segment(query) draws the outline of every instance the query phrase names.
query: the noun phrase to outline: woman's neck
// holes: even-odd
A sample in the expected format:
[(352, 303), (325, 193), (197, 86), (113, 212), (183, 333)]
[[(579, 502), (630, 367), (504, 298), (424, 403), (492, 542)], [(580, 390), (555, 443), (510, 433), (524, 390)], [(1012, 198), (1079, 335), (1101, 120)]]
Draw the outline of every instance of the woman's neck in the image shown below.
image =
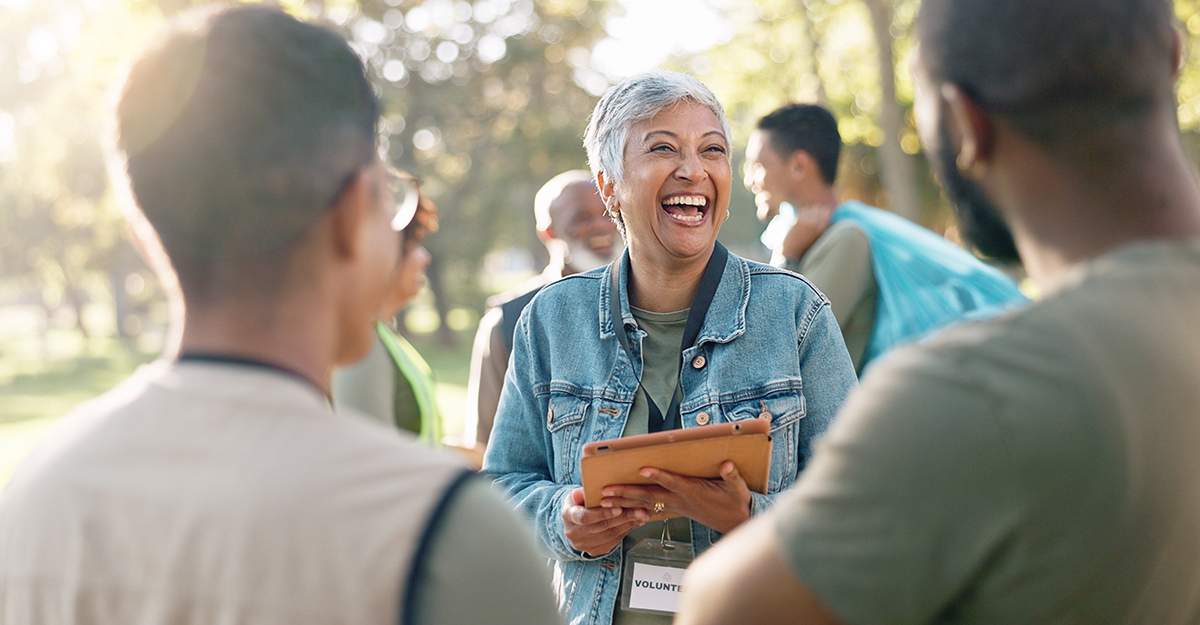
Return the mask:
[(690, 308), (698, 288), (711, 254), (696, 259), (663, 265), (642, 259), (631, 250), (628, 290), (630, 305), (651, 312), (672, 312)]

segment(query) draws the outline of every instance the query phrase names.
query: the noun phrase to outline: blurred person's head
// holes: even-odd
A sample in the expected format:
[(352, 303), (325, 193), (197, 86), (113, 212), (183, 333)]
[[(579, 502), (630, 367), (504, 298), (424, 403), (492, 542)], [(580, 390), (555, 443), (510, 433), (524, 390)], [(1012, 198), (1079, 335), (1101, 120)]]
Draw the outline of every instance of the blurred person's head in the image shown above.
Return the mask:
[[(630, 133), (635, 126), (645, 124), (658, 117), (675, 114), (686, 109), (705, 109), (724, 145), (723, 158), (728, 169), (728, 146), (729, 128), (722, 105), (707, 87), (694, 77), (679, 73), (656, 70), (634, 76), (609, 89), (600, 100), (591, 114), (584, 138), (584, 145), (592, 172), (597, 178), (602, 198), (607, 201), (617, 189), (632, 190), (626, 179), (628, 175), (643, 173), (630, 171), (625, 167), (630, 156), (629, 146), (635, 142), (648, 150), (654, 146), (643, 146), (647, 137), (633, 137)], [(708, 222), (718, 228), (727, 215), (729, 199), (728, 189), (723, 189), (711, 199), (715, 202), (702, 208), (700, 213), (709, 217)], [(609, 212), (614, 215), (619, 230), (626, 236), (627, 221), (623, 212), (609, 204)], [(645, 192), (654, 192), (650, 187)]]
[(141, 218), (151, 226), (178, 279), (190, 319), (196, 311), (235, 303), (259, 302), (267, 308), (285, 292), (315, 288), (321, 276), (337, 274), (328, 284), (337, 291), (316, 300), (333, 307), (340, 361), (353, 360), (369, 346), (370, 325), (359, 322), (374, 316), (397, 256), (397, 237), (386, 227), (395, 212), (385, 171), (374, 144), (379, 105), (359, 59), (339, 35), (271, 8), (242, 6), (193, 14), (175, 23), (131, 65), (116, 106), (112, 166), (120, 182), (125, 177)]
[(1084, 167), (1105, 166), (1131, 157), (1140, 150), (1161, 151), (1164, 138), (1161, 128), (1176, 128), (1174, 85), (1180, 44), (1174, 29), (1171, 4), (1165, 0), (1009, 0), (925, 0), (916, 24), (920, 45), (914, 68), (918, 87), (916, 110), (921, 138), (940, 181), (956, 209), (964, 238), (986, 255), (1005, 260), (1017, 260), (1017, 250), (1003, 210), (1016, 189), (985, 188), (983, 181), (988, 168), (977, 158), (994, 150), (995, 128), (1003, 125), (1054, 159)]
[[(391, 319), (410, 304), (419, 293), (426, 281), (425, 272), (433, 257), (423, 245), (426, 236), (438, 230), (438, 210), (435, 204), (421, 193), (415, 211), (408, 223), (399, 233), (401, 244), (401, 252), (378, 315), (384, 319)], [(411, 175), (398, 171), (395, 175), (415, 181)]]
[(544, 184), (535, 196), (534, 205), (538, 237), (546, 246), (551, 256), (551, 262), (560, 264), (569, 272), (585, 272), (602, 266), (612, 261), (622, 249), (617, 241), (615, 224), (605, 211), (605, 207), (591, 174), (583, 170), (571, 170), (557, 175)]
[(842, 143), (836, 120), (828, 110), (818, 105), (793, 103), (782, 106), (759, 120), (748, 141), (743, 181), (746, 188), (755, 194), (758, 219), (765, 221), (778, 214), (780, 203), (802, 204), (817, 192), (826, 191), (835, 182)]

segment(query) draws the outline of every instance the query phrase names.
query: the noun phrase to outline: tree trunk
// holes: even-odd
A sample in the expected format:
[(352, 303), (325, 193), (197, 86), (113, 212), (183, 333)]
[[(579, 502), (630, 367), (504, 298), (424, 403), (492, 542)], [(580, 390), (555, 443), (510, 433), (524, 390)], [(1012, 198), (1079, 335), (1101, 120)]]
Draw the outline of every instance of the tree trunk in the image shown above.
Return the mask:
[(117, 336), (123, 345), (132, 348), (135, 344), (136, 334), (130, 332), (125, 322), (126, 318), (137, 313), (131, 296), (126, 290), (126, 279), (134, 270), (137, 265), (137, 259), (136, 252), (129, 246), (123, 246), (112, 252), (111, 261), (107, 263), (108, 269), (107, 275), (113, 298), (113, 312), (116, 323)]
[(816, 81), (817, 87), (817, 103), (823, 106), (828, 106), (828, 100), (823, 79), (820, 74), (818, 57), (821, 47), (819, 37), (814, 20), (812, 18), (812, 13), (809, 9), (814, 0), (799, 0), (800, 7), (803, 11), (805, 16), (805, 32), (810, 44), (810, 61), (812, 74)]
[(76, 328), (86, 341), (90, 340), (91, 335), (83, 319), (85, 300), (85, 296), (80, 286), (82, 281), (75, 279), (73, 272), (65, 258), (60, 252), (56, 258), (62, 272), (64, 280), (64, 297), (74, 312)]
[(446, 324), (449, 310), (448, 301), (445, 290), (445, 283), (442, 269), (444, 264), (434, 257), (427, 268), (426, 273), (429, 286), (434, 296), (434, 304), (440, 321), (437, 332), (438, 343), (448, 347), (454, 347), (457, 342), (454, 331)]
[(49, 362), (51, 355), (49, 344), (49, 332), (51, 328), (54, 309), (47, 301), (45, 292), (43, 289), (40, 299), (42, 314), (39, 325), (40, 347), (41, 359), (43, 363)]
[(85, 301), (81, 290), (73, 286), (69, 286), (66, 290), (66, 297), (72, 308), (75, 313), (76, 321), (76, 328), (84, 338), (85, 342), (91, 339), (91, 335), (83, 319)]
[(895, 65), (891, 27), (893, 22), (892, 9), (886, 0), (863, 0), (869, 10), (878, 50), (878, 59), (881, 87), (881, 95), (879, 124), (884, 134), (884, 140), (879, 149), (880, 173), (890, 210), (915, 222), (919, 221), (920, 211), (917, 200), (915, 170), (911, 157), (902, 150), (899, 139), (903, 128), (903, 110), (896, 98)]

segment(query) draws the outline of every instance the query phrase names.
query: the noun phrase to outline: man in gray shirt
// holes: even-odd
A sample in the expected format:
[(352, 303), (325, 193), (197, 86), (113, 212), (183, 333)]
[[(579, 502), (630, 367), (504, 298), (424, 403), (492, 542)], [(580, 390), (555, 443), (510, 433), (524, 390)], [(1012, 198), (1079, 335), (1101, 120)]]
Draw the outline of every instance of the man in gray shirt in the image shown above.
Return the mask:
[(680, 623), (1119, 623), (1190, 624), (1200, 622), (1200, 327), (1200, 187), (1181, 145), (1174, 88), (1184, 50), (1168, 0), (923, 0), (917, 22), (916, 115), (923, 143), (958, 211), (963, 232), (987, 249), (1002, 253), (1006, 222), (1028, 272), (1044, 295), (1041, 302), (998, 319), (951, 329), (919, 346), (900, 349), (865, 375), (787, 499), (707, 552), (687, 573)]
[(558, 623), (547, 572), (526, 529), (497, 495), (449, 456), (423, 448), (393, 429), (329, 408), (330, 368), (363, 357), (373, 335), (375, 313), (398, 258), (402, 230), (416, 209), (416, 185), (391, 177), (375, 146), (379, 106), (359, 59), (340, 36), (267, 7), (246, 6), (191, 15), (173, 26), (132, 65), (117, 106), (112, 171), (137, 204), (129, 210), (136, 234), (168, 284), (178, 284), (175, 346), (110, 392), (77, 408), (17, 471), (0, 501), (0, 623), (356, 624), (425, 623)]

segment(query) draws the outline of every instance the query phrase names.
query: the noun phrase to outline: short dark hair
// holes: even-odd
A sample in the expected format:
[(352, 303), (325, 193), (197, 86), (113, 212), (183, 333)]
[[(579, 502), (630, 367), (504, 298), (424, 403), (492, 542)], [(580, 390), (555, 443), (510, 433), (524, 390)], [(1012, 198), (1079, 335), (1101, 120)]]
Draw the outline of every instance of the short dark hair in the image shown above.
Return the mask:
[(830, 111), (818, 105), (790, 103), (779, 108), (759, 120), (757, 129), (769, 132), (772, 148), (785, 159), (799, 149), (809, 153), (817, 163), (823, 180), (831, 185), (835, 182), (842, 143), (836, 120)]
[(1173, 103), (1174, 12), (1168, 0), (968, 0), (924, 0), (917, 22), (922, 64), (935, 81), (953, 83), (985, 109), (1008, 120), (1024, 134), (1048, 147), (1113, 127), (1113, 123), (1150, 113), (1166, 99)]
[(373, 159), (379, 104), (359, 59), (341, 36), (324, 28), (300, 21), (279, 10), (258, 6), (245, 6), (191, 15), (173, 24), (161, 39), (132, 64), (117, 105), (115, 145), (139, 209), (154, 228), (183, 283), (190, 277), (202, 280), (206, 268), (237, 258), (278, 256), (328, 208), (355, 173)]

